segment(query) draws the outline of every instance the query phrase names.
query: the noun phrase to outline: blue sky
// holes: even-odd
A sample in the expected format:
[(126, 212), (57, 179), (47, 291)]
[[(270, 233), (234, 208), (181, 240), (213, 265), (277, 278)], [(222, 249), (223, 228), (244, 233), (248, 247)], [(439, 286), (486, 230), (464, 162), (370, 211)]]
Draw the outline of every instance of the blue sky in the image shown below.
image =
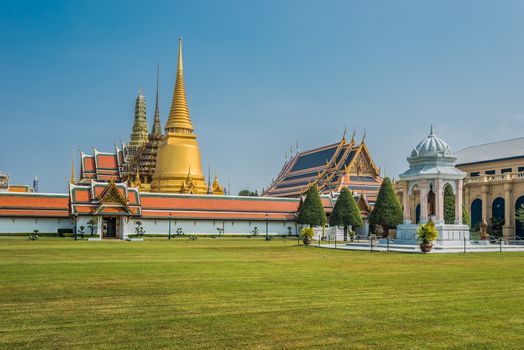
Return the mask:
[(0, 15), (0, 121), (0, 170), (10, 174), (12, 183), (27, 184), (38, 174), (42, 191), (65, 192), (73, 154), (79, 147), (86, 152), (93, 146), (102, 151), (113, 150), (113, 144), (129, 138), (133, 116), (134, 100), (141, 83), (148, 103), (148, 119), (152, 123), (156, 64), (161, 66), (161, 119), (166, 121), (175, 80), (178, 35), (184, 37), (184, 68), (190, 113), (200, 142), (204, 169), (210, 161), (212, 170), (234, 193), (243, 188), (258, 189), (267, 186), (283, 165), (285, 153), (297, 139), (302, 150), (339, 141), (345, 125), (357, 128), (357, 138), (367, 129), (366, 141), (376, 162), (388, 176), (397, 176), (407, 165), (405, 159), (414, 145), (427, 135), (431, 122), (435, 125), (436, 133), (458, 150), (469, 145), (524, 135), (524, 1), (283, 1), (49, 1), (2, 1)]

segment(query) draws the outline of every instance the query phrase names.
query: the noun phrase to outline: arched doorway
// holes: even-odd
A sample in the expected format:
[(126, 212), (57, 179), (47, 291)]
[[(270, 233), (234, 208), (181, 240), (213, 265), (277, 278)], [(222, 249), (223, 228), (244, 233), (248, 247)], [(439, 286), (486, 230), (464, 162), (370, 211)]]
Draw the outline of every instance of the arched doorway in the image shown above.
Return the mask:
[[(520, 239), (524, 239), (524, 225), (523, 225), (519, 222), (516, 219), (515, 222), (515, 233), (516, 237)], [(522, 196), (518, 198), (515, 204), (515, 212), (516, 214), (517, 210), (521, 208), (524, 204), (524, 196)]]
[(505, 224), (504, 220), (505, 208), (505, 201), (503, 197), (497, 197), (492, 204), (492, 215), (490, 224), (492, 229), (492, 234), (498, 237), (502, 237), (502, 228)]
[(495, 218), (499, 220), (504, 220), (505, 205), (505, 201), (503, 197), (498, 197), (493, 201), (492, 206), (492, 218)]
[(479, 227), (482, 220), (482, 200), (478, 198), (471, 203), (470, 211), (471, 219), (471, 226), (477, 228)]

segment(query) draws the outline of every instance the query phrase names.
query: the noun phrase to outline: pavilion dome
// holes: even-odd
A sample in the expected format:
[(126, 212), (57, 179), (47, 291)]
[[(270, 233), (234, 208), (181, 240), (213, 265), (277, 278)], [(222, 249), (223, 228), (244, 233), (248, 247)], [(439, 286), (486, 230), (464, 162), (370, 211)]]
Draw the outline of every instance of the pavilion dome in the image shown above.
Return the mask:
[(433, 131), (433, 127), (431, 127), (430, 133), (428, 137), (420, 142), (411, 152), (411, 158), (428, 158), (451, 157), (455, 157), (451, 149), (447, 143), (443, 140), (435, 135)]

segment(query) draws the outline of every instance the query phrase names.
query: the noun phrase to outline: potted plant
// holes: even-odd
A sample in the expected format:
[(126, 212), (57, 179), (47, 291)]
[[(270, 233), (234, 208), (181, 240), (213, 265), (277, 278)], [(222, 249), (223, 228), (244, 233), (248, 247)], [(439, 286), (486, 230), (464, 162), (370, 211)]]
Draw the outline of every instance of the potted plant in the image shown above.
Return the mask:
[(307, 246), (312, 242), (314, 234), (314, 229), (310, 227), (309, 227), (302, 228), (301, 233), (301, 234), (303, 238), (303, 241), (307, 248)]
[(29, 239), (32, 240), (38, 240), (39, 237), (38, 236), (39, 230), (35, 230), (30, 234)]
[(135, 224), (135, 232), (137, 236), (142, 237), (144, 235), (145, 231), (144, 227), (143, 226), (141, 221), (136, 221)]
[(417, 234), (420, 242), (420, 247), (421, 251), (425, 253), (430, 252), (433, 246), (432, 243), (438, 236), (438, 232), (432, 220), (430, 219), (427, 224), (421, 224), (417, 230)]

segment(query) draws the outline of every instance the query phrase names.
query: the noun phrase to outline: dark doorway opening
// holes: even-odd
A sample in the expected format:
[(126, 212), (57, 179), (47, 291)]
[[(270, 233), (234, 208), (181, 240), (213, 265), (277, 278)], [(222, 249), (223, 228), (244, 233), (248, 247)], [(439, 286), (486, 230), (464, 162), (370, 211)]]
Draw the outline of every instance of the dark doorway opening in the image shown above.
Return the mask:
[(103, 232), (103, 237), (106, 238), (116, 238), (116, 234), (117, 230), (116, 225), (117, 222), (115, 217), (104, 217), (103, 220), (103, 228), (102, 226)]

